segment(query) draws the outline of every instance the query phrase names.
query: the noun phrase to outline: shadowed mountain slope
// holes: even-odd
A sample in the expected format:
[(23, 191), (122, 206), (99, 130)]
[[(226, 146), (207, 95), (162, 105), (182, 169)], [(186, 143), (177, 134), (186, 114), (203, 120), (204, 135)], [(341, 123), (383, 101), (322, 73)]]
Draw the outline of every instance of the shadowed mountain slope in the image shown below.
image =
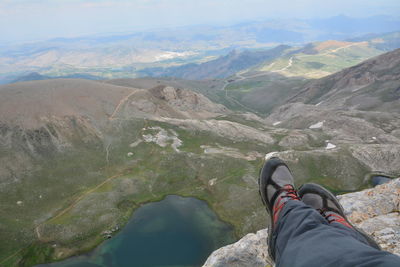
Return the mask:
[(398, 111), (400, 106), (400, 48), (391, 52), (373, 58), (353, 67), (344, 70), (324, 78), (309, 83), (303, 89), (290, 99), (290, 102), (303, 102), (307, 104), (317, 104), (334, 108), (352, 108), (364, 110)]

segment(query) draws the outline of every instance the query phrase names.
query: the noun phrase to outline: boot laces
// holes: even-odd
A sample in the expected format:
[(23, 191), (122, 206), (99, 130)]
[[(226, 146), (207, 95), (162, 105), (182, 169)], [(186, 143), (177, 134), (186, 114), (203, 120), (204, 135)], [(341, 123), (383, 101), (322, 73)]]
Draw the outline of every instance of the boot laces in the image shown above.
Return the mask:
[(280, 197), (285, 198), (289, 198), (295, 200), (300, 200), (300, 198), (297, 193), (297, 189), (296, 191), (293, 186), (289, 184), (285, 185), (280, 189), (281, 192), (285, 192), (287, 194), (284, 194)]
[(279, 214), (282, 209), (286, 203), (288, 201), (281, 201), (284, 199), (288, 198), (292, 200), (300, 200), (299, 196), (298, 196), (297, 192), (292, 185), (289, 184), (285, 185), (281, 188), (279, 190), (280, 193), (284, 193), (280, 195), (276, 201), (273, 208), (273, 220), (274, 224), (276, 224), (279, 216)]
[(329, 213), (327, 212), (331, 210), (329, 210), (325, 208), (321, 208), (323, 209), (318, 209), (318, 210), (323, 217), (329, 222), (327, 223), (337, 222), (350, 228), (353, 228), (346, 220), (345, 218), (337, 213), (335, 212)]
[(330, 223), (334, 222), (335, 220), (335, 218), (332, 213), (328, 214), (327, 211), (329, 211), (325, 208), (320, 208), (322, 209), (317, 209), (322, 216)]

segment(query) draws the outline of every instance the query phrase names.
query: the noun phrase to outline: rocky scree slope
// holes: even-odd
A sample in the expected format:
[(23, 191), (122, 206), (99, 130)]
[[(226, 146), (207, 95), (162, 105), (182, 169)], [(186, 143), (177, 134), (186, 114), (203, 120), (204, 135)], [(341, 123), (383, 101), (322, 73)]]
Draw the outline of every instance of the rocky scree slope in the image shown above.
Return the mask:
[(365, 110), (372, 111), (397, 111), (400, 104), (400, 48), (365, 61), (355, 66), (346, 69), (321, 79), (311, 82), (290, 99), (289, 102), (302, 102), (302, 103), (326, 106), (330, 108), (339, 108)]
[[(338, 196), (340, 202), (344, 208), (346, 214), (351, 222), (356, 226), (360, 228), (373, 237), (383, 249), (400, 256), (400, 177), (386, 184), (380, 185), (374, 188)], [(224, 266), (245, 267), (259, 267), (272, 266), (272, 260), (268, 257), (267, 246), (267, 238), (268, 232), (266, 228), (255, 233), (250, 233), (237, 242), (214, 251), (209, 257), (203, 267), (220, 267)]]
[[(282, 138), (280, 145), (287, 148), (281, 155), (289, 160), (295, 162), (302, 158), (303, 154), (314, 155), (324, 155), (338, 153), (338, 159), (349, 157), (357, 160), (352, 163), (352, 169), (357, 166), (357, 162), (372, 172), (376, 171), (385, 172), (393, 176), (399, 175), (400, 167), (400, 114), (399, 90), (400, 60), (400, 50), (398, 49), (332, 75), (310, 83), (286, 104), (277, 107), (265, 120), (277, 129), (292, 129), (291, 133)], [(308, 145), (319, 142), (316, 140), (322, 141), (320, 149), (305, 149)], [(366, 173), (359, 172), (352, 175), (361, 179), (368, 180)], [(352, 178), (340, 180), (346, 184), (348, 189), (357, 189), (348, 183)], [(320, 168), (326, 169), (326, 161), (320, 160)], [(356, 105), (355, 99), (360, 103)], [(313, 135), (318, 134), (318, 139)], [(326, 172), (324, 176), (330, 176)], [(296, 163), (295, 168), (300, 164)]]

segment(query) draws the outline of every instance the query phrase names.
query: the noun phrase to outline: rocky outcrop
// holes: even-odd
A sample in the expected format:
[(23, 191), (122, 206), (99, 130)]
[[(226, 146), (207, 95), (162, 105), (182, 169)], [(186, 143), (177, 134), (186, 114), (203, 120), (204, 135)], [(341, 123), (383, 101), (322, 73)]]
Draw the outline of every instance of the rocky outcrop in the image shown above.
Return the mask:
[(202, 112), (210, 114), (208, 116), (215, 114), (223, 114), (228, 112), (228, 109), (222, 105), (214, 103), (207, 98), (201, 94), (192, 91), (179, 88), (176, 88), (169, 86), (160, 85), (149, 90), (155, 97), (168, 103), (168, 105), (182, 112)]
[(202, 131), (210, 132), (219, 136), (230, 139), (234, 141), (251, 141), (253, 140), (267, 144), (271, 144), (275, 142), (271, 135), (267, 132), (250, 127), (239, 123), (223, 120), (217, 120), (213, 119), (207, 120), (182, 119), (164, 118), (155, 118), (157, 120), (178, 126), (184, 129)]
[(370, 166), (372, 170), (395, 174), (400, 168), (400, 145), (392, 144), (382, 144), (378, 145), (374, 144), (372, 145), (355, 145), (350, 148), (352, 155), (365, 165)]
[[(380, 185), (374, 188), (338, 196), (340, 202), (344, 208), (347, 216), (352, 223), (363, 230), (374, 238), (384, 250), (400, 255), (400, 177), (386, 184)], [(258, 231), (256, 234), (248, 234), (236, 243), (227, 246), (214, 251), (203, 266), (204, 267), (234, 266), (249, 267), (264, 267), (273, 264), (267, 253), (267, 229)]]
[(272, 262), (269, 258), (267, 250), (268, 250), (266, 241), (268, 233), (268, 229), (264, 229), (259, 231), (255, 234), (252, 233), (248, 234), (236, 243), (220, 248), (211, 255), (203, 266), (204, 267), (219, 267), (230, 266), (232, 267), (247, 266), (251, 267), (256, 266), (261, 266), (272, 265)]
[(380, 244), (383, 249), (400, 255), (400, 179), (397, 179), (386, 184), (381, 185), (374, 188), (354, 193), (343, 195), (338, 197), (350, 221), (372, 236)]
[(205, 119), (217, 117), (221, 115), (229, 114), (231, 112), (223, 105), (214, 103), (201, 94), (185, 89), (177, 88), (170, 86), (160, 85), (148, 90), (146, 89), (135, 89), (135, 90), (118, 109), (118, 113), (115, 112), (113, 118), (125, 119), (134, 118), (147, 118), (155, 120), (161, 117), (166, 118), (189, 119)]

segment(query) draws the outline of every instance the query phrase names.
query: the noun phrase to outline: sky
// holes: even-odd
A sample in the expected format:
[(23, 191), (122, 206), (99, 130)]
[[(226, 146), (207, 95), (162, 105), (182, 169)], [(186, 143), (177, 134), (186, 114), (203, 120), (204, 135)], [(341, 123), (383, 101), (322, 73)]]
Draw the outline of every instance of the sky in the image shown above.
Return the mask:
[(385, 15), (400, 16), (400, 0), (394, 0), (273, 0), (179, 0), (43, 0), (0, 0), (0, 42), (40, 40), (58, 37), (72, 37), (100, 33), (136, 31), (142, 31), (159, 28), (195, 25), (224, 25), (238, 23), (242, 21), (284, 18), (321, 18), (339, 15), (345, 15), (353, 17), (367, 17), (377, 15)]

